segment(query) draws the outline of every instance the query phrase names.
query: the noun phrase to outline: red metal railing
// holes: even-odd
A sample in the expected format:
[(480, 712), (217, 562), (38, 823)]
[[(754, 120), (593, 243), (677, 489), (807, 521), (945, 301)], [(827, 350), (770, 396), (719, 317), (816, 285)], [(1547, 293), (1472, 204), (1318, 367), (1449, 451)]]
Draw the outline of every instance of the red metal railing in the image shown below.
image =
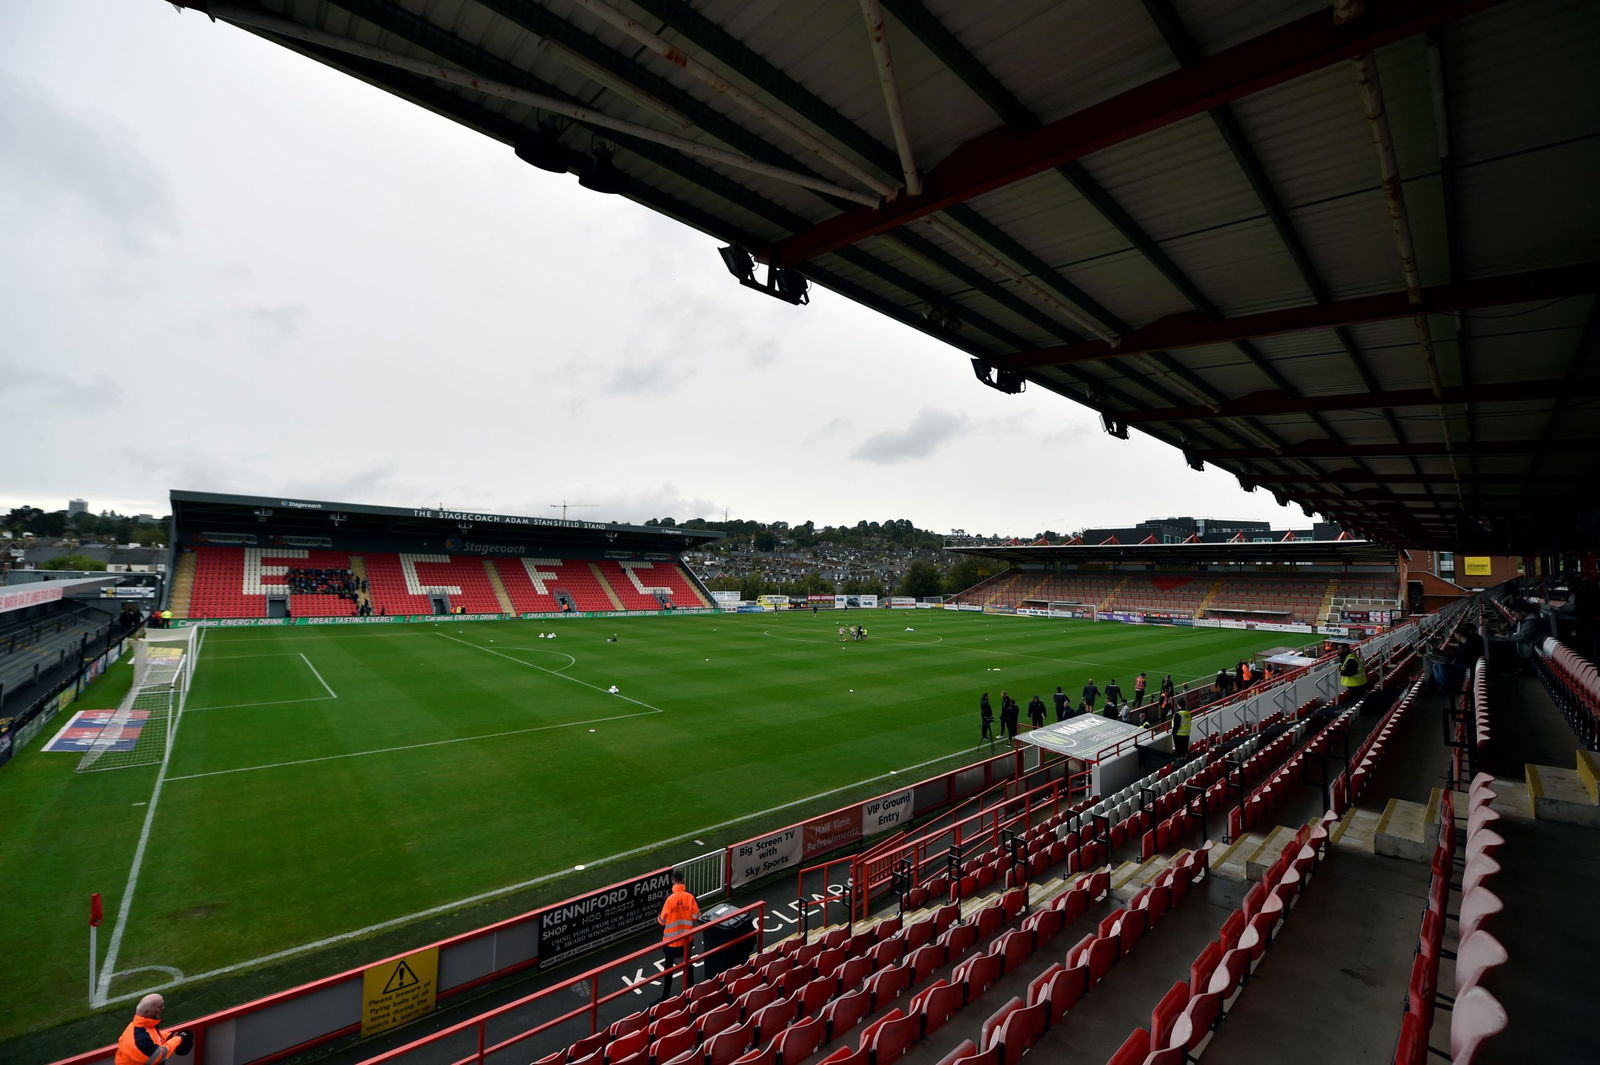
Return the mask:
[[(603, 1005), (634, 992), (632, 984), (602, 995), (599, 981), (607, 973), (636, 960), (657, 957), (666, 942), (662, 941), (606, 963), (560, 983), (548, 987), (365, 1060), (361, 1065), (383, 1065), (420, 1056), (417, 1060), (440, 1061), (440, 1043), (470, 1033), (477, 1045), (472, 1053), (450, 1060), (450, 1065), (483, 1065), (487, 1058), (511, 1049), (541, 1034), (578, 1019), (587, 1018), (590, 1035), (599, 1030), (599, 1010)], [(567, 993), (580, 985), (588, 985), (586, 1003), (494, 1043), (487, 1042), (487, 1027), (492, 1022), (540, 1001)], [(752, 953), (760, 950), (766, 903), (759, 901), (706, 923), (702, 928), (726, 922), (746, 914), (754, 914), (753, 929), (718, 945), (717, 950), (753, 939)], [(660, 973), (662, 979), (669, 979), (713, 951), (703, 951)]]

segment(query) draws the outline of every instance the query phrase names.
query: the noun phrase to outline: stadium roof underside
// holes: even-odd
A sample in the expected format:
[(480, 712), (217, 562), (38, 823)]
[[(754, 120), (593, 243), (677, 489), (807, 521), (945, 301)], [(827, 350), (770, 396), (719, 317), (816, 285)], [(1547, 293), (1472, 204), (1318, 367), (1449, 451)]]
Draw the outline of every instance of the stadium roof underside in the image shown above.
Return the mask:
[(798, 274), (958, 348), (992, 388), (1043, 387), (1095, 409), (1115, 434), (1135, 429), (1343, 525), (1394, 545), (1520, 552), (1593, 541), (1599, 527), (1592, 488), (1600, 466), (1599, 207), (1591, 177), (1600, 170), (1600, 4), (1578, 0), (1344, 0), (1335, 7), (1258, 0), (1005, 0), (822, 0), (785, 4), (724, 0), (180, 0), (502, 141), (535, 166), (578, 173), (586, 186), (623, 195), (754, 254), (768, 272), (728, 254), (744, 285), (794, 300)]
[(460, 511), (447, 508), (398, 508), (281, 497), (258, 497), (173, 490), (170, 494), (173, 519), (178, 528), (192, 532), (253, 532), (269, 526), (273, 533), (326, 536), (335, 533), (438, 536), (442, 531), (504, 541), (537, 540), (558, 548), (563, 545), (600, 545), (619, 551), (682, 552), (724, 538), (723, 532), (675, 527), (641, 526)]
[(1341, 563), (1347, 565), (1376, 564), (1394, 565), (1397, 551), (1383, 544), (1369, 541), (1301, 540), (1269, 543), (1187, 543), (1135, 545), (999, 545), (947, 546), (946, 551), (1001, 559), (1014, 565), (1087, 564), (1133, 565), (1150, 564), (1198, 564)]

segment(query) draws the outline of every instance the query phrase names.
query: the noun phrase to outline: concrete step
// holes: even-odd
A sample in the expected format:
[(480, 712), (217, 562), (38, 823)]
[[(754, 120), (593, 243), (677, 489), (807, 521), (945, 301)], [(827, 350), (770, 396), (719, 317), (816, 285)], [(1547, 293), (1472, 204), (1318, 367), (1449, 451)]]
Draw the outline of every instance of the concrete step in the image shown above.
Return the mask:
[(1113, 896), (1122, 900), (1129, 899), (1145, 885), (1147, 875), (1151, 877), (1157, 874), (1167, 860), (1167, 855), (1156, 854), (1141, 862), (1125, 861), (1112, 872), (1111, 881), (1111, 891)]
[(1295, 835), (1296, 830), (1280, 825), (1274, 827), (1246, 860), (1246, 872), (1249, 880), (1258, 882), (1264, 879), (1267, 871), (1278, 858), (1282, 850)]
[(1353, 808), (1341, 819), (1330, 840), (1331, 846), (1344, 850), (1370, 854), (1376, 853), (1374, 842), (1377, 826), (1381, 816), (1375, 812), (1359, 808)]
[(1433, 845), (1437, 842), (1437, 809), (1430, 804), (1426, 805), (1398, 799), (1390, 799), (1374, 830), (1373, 839), (1375, 854), (1421, 862), (1428, 862)]
[(1573, 824), (1588, 827), (1600, 827), (1600, 807), (1586, 780), (1576, 769), (1570, 770), (1528, 763), (1525, 768), (1530, 813), (1534, 818)]
[(1242, 836), (1233, 842), (1213, 852), (1210, 863), (1211, 870), (1224, 879), (1242, 881), (1249, 879), (1247, 861), (1249, 857), (1266, 839), (1265, 835), (1252, 832)]
[(1600, 804), (1600, 752), (1578, 749), (1576, 753), (1576, 770), (1588, 793), (1592, 802)]

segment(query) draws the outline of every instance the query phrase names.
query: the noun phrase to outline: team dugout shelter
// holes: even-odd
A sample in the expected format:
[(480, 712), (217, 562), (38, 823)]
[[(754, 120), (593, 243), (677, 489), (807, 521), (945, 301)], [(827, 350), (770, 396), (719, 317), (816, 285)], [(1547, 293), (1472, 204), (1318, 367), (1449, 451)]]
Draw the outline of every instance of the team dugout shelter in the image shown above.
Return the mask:
[(171, 491), (172, 522), (169, 610), (176, 625), (188, 622), (261, 624), (363, 622), (447, 615), (493, 618), (711, 610), (712, 596), (680, 560), (681, 552), (721, 539), (722, 532), (461, 511), (444, 508), (399, 508), (295, 498), (216, 494)]

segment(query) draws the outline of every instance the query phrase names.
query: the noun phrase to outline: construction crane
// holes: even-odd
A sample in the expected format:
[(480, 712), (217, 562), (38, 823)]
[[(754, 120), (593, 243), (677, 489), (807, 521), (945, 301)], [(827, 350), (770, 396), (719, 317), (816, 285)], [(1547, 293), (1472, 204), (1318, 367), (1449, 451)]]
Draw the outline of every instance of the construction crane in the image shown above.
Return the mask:
[(567, 520), (567, 512), (569, 508), (590, 508), (600, 506), (596, 504), (572, 504), (565, 501), (561, 503), (548, 505), (551, 509), (558, 508), (561, 510), (561, 516), (562, 520)]

